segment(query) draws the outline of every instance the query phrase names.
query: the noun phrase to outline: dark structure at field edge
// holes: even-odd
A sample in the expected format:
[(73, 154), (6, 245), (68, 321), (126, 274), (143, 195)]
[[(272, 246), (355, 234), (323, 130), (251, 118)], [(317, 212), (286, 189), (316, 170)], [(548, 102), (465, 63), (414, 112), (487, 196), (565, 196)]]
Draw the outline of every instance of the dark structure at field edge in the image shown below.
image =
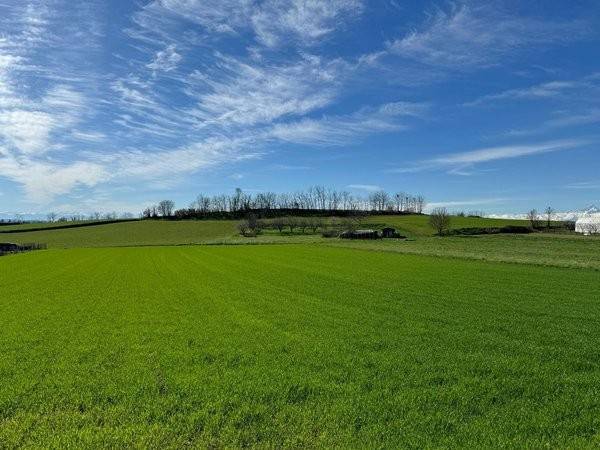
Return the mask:
[(51, 227), (46, 226), (18, 229), (4, 230), (0, 230), (0, 234), (10, 234), (31, 232), (42, 231), (51, 231), (64, 229), (79, 228), (112, 224), (130, 222), (138, 221), (141, 219), (118, 219), (114, 220), (91, 221), (80, 223), (66, 223), (63, 225), (49, 226)]
[(11, 253), (17, 253), (36, 250), (47, 249), (47, 244), (31, 243), (23, 244), (9, 243), (0, 243), (0, 256)]
[(344, 231), (338, 236), (343, 239), (379, 239), (380, 237), (378, 230), (373, 230), (367, 229), (369, 230), (364, 230)]
[(363, 239), (367, 240), (371, 239), (390, 238), (395, 238), (402, 239), (406, 238), (398, 233), (397, 233), (395, 229), (390, 227), (386, 227), (380, 231), (371, 229), (359, 230), (348, 230), (343, 232), (339, 234), (339, 237), (343, 239)]

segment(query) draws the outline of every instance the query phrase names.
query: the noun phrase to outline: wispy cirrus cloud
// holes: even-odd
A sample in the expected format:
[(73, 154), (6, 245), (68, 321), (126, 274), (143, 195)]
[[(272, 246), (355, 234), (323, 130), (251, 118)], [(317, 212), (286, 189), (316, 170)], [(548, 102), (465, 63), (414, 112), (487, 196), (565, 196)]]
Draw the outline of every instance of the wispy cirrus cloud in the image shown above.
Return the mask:
[(569, 150), (582, 147), (590, 143), (588, 140), (572, 139), (570, 140), (560, 140), (534, 144), (524, 145), (513, 145), (485, 148), (463, 152), (453, 153), (417, 162), (410, 166), (391, 170), (390, 172), (399, 173), (405, 173), (418, 172), (426, 170), (449, 170), (454, 171), (469, 168), (478, 164), (501, 160), (518, 158), (555, 152)]
[(465, 103), (464, 106), (477, 106), (492, 103), (499, 100), (537, 99), (542, 99), (555, 98), (565, 93), (567, 91), (579, 87), (576, 83), (567, 81), (553, 81), (526, 88), (518, 89), (512, 89), (496, 94), (492, 94), (481, 97), (473, 101)]
[(234, 138), (216, 137), (193, 143), (175, 149), (150, 152), (146, 152), (137, 150), (117, 153), (111, 163), (115, 176), (119, 179), (126, 179), (132, 177), (146, 179), (161, 179), (167, 176), (193, 173), (198, 170), (216, 166), (225, 163), (232, 163), (260, 157), (263, 153), (259, 148), (249, 152), (248, 147), (256, 144), (258, 139), (254, 136), (247, 136)]
[(564, 128), (581, 126), (600, 123), (600, 109), (596, 108), (582, 111), (559, 111), (554, 118), (543, 121), (537, 126), (532, 128), (512, 129), (505, 133), (506, 136), (517, 137), (527, 136), (546, 133), (550, 131)]
[(412, 120), (425, 117), (429, 108), (427, 104), (404, 102), (383, 104), (378, 107), (366, 107), (350, 115), (326, 116), (319, 119), (305, 119), (300, 121), (275, 124), (268, 134), (272, 137), (279, 140), (299, 144), (324, 145), (343, 145), (352, 140), (371, 133), (379, 133), (397, 131), (408, 128)]
[(437, 66), (462, 70), (475, 67), (479, 68), (497, 63), (500, 58), (531, 46), (570, 41), (579, 37), (588, 32), (587, 26), (580, 22), (556, 22), (542, 21), (535, 18), (521, 17), (502, 11), (495, 3), (483, 2), (478, 4), (454, 3), (448, 11), (438, 10), (424, 26), (399, 39), (394, 40), (389, 44), (388, 52), (432, 66)]
[(289, 41), (290, 36), (304, 45), (312, 45), (341, 26), (347, 21), (357, 17), (363, 11), (363, 4), (361, 0), (331, 0), (326, 2), (318, 0), (267, 0), (251, 17), (251, 22), (258, 41), (266, 46), (273, 47)]
[(363, 0), (330, 0), (326, 2), (315, 0), (188, 0), (153, 0), (134, 17), (136, 22), (143, 31), (129, 30), (133, 35), (152, 42), (150, 35), (158, 35), (164, 40), (173, 40), (172, 33), (174, 27), (173, 19), (185, 20), (201, 26), (206, 34), (221, 34), (252, 33), (257, 44), (269, 47), (274, 47), (292, 42), (306, 46), (311, 46), (340, 27), (343, 23), (360, 15), (363, 9)]
[(514, 200), (514, 199), (503, 197), (493, 197), (491, 198), (486, 198), (472, 199), (460, 200), (440, 201), (428, 202), (426, 207), (426, 211), (430, 211), (435, 208), (454, 208), (482, 206), (495, 205), (507, 202)]
[(341, 145), (350, 141), (360, 139), (368, 133), (397, 130), (405, 126), (403, 120), (420, 117), (428, 110), (426, 105), (403, 103), (392, 103), (373, 108), (367, 108), (346, 116), (334, 116), (310, 121), (288, 122), (267, 127), (242, 129), (232, 136), (218, 135), (203, 139), (172, 149), (149, 151), (133, 150), (119, 153), (107, 158), (97, 154), (99, 163), (105, 164), (114, 179), (157, 179), (167, 176), (186, 174), (220, 165), (260, 158), (269, 152), (269, 148), (282, 142), (317, 145)]
[(349, 189), (350, 189), (369, 192), (374, 192), (378, 191), (382, 189), (381, 187), (377, 185), (365, 184), (352, 184), (345, 186)]
[(575, 190), (600, 190), (600, 180), (595, 180), (597, 181), (589, 181), (572, 183), (565, 186), (566, 189)]
[(547, 21), (534, 17), (522, 16), (502, 7), (502, 2), (483, 1), (479, 2), (462, 0), (445, 3), (445, 7), (438, 7), (427, 14), (425, 21), (403, 36), (391, 39), (379, 49), (361, 56), (359, 62), (360, 67), (378, 68), (388, 77), (392, 77), (395, 83), (411, 86), (417, 86), (441, 81), (456, 73), (465, 73), (493, 67), (516, 59), (534, 48), (538, 51), (556, 45), (560, 45), (582, 39), (592, 34), (593, 26), (582, 20)]
[(238, 125), (245, 126), (268, 123), (287, 116), (300, 116), (328, 105), (335, 99), (345, 65), (342, 60), (324, 61), (320, 58), (307, 55), (294, 63), (267, 66), (252, 64), (233, 58), (219, 55), (214, 69), (202, 72), (196, 71), (189, 77), (186, 93), (197, 100), (197, 105), (188, 111), (194, 117), (205, 127), (209, 125)]
[(177, 52), (175, 44), (170, 44), (163, 50), (157, 51), (151, 63), (147, 64), (147, 67), (152, 70), (154, 75), (160, 72), (169, 72), (175, 70), (182, 58), (182, 56)]
[(597, 98), (600, 94), (600, 79), (596, 73), (578, 79), (570, 80), (558, 80), (546, 82), (522, 88), (506, 90), (498, 93), (485, 95), (462, 105), (467, 106), (471, 106), (493, 105), (500, 101), (529, 100), (560, 99), (567, 101), (584, 101), (592, 96)]

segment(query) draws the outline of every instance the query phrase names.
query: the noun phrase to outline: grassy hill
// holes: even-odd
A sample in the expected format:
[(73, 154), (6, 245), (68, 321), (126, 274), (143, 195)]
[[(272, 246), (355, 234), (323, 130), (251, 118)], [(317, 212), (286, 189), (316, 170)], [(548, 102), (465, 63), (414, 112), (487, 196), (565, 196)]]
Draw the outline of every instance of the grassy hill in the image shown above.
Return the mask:
[(444, 448), (571, 448), (592, 447), (597, 443), (598, 417), (597, 387), (600, 380), (597, 288), (599, 279), (595, 271), (502, 264), (305, 245), (267, 246), (173, 247), (52, 250), (0, 257), (0, 376), (0, 447), (148, 447), (163, 448), (203, 447)]
[(0, 234), (0, 240), (19, 243), (30, 242), (44, 243), (53, 248), (94, 247), (118, 246), (161, 245), (172, 245), (202, 243), (218, 239), (231, 238), (237, 234), (236, 221), (176, 221), (148, 220), (144, 221), (121, 222), (108, 224), (100, 224), (78, 228), (56, 229), (49, 228), (48, 230)]
[[(49, 228), (39, 231), (26, 231), (27, 227), (32, 228), (39, 227), (39, 224), (29, 224), (19, 225), (24, 229), (23, 233), (1, 233), (4, 228), (0, 228), (0, 241), (14, 242), (18, 243), (33, 242), (43, 243), (52, 248), (156, 245), (172, 245), (206, 243), (221, 241), (238, 241), (248, 242), (252, 240), (240, 238), (237, 229), (237, 221), (218, 220), (184, 221), (145, 220), (126, 222), (93, 224), (79, 228), (55, 229), (56, 224), (47, 224)], [(430, 236), (435, 232), (429, 225), (427, 216), (415, 215), (406, 216), (373, 216), (362, 219), (361, 227), (381, 228), (391, 226), (399, 229), (401, 233), (411, 237)], [(522, 225), (527, 222), (497, 219), (475, 218), (453, 218), (452, 228), (479, 227), (491, 227), (517, 224)], [(277, 233), (270, 233), (269, 236), (258, 237), (257, 242), (289, 240), (280, 238)]]

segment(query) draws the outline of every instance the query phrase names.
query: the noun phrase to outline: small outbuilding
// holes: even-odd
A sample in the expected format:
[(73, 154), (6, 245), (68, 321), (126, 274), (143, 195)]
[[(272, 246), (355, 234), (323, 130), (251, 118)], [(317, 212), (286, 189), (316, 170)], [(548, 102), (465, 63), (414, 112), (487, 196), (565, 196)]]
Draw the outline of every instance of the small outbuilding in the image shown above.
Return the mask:
[(576, 232), (586, 235), (600, 234), (600, 215), (588, 215), (580, 217), (576, 222), (575, 229)]
[(17, 244), (13, 243), (0, 243), (0, 252), (6, 253), (11, 252), (15, 252), (19, 250), (20, 248), (21, 247)]
[(397, 233), (395, 229), (390, 227), (387, 227), (382, 229), (381, 233), (381, 237), (384, 238), (398, 238), (400, 237), (399, 233)]
[(379, 232), (377, 230), (373, 230), (369, 229), (370, 230), (358, 230), (350, 231), (350, 230), (342, 232), (338, 237), (345, 239), (376, 239), (380, 238)]

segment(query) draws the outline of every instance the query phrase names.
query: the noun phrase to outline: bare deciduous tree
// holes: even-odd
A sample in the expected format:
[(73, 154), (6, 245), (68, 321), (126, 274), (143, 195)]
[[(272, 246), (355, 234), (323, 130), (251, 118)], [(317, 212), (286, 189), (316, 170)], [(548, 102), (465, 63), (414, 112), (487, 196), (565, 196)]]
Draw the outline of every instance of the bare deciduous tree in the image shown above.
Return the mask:
[(530, 223), (531, 228), (536, 229), (539, 225), (539, 215), (536, 209), (533, 209), (527, 213), (527, 219)]
[(161, 200), (157, 206), (158, 214), (163, 217), (171, 217), (173, 213), (174, 207), (175, 205), (173, 201), (169, 200)]
[(316, 233), (319, 228), (323, 229), (324, 227), (324, 222), (323, 218), (319, 217), (313, 217), (311, 218), (310, 219), (310, 227), (313, 233)]
[(238, 229), (241, 235), (246, 236), (249, 230), (248, 222), (245, 219), (238, 224)]
[(297, 222), (298, 226), (303, 234), (305, 233), (307, 227), (308, 228), (310, 226), (310, 222), (308, 218), (301, 217), (297, 219)]
[(290, 231), (290, 233), (293, 233), (294, 229), (297, 228), (298, 224), (298, 219), (295, 217), (291, 216), (286, 218), (285, 217), (285, 222)]
[[(304, 191), (278, 194), (271, 192), (265, 192), (254, 194), (248, 194), (237, 188), (233, 193), (216, 195), (211, 197), (201, 194), (190, 204), (189, 208), (176, 211), (171, 206), (165, 215), (164, 204), (153, 206), (141, 213), (142, 217), (151, 218), (162, 216), (175, 216), (180, 219), (191, 218), (205, 218), (213, 214), (220, 219), (229, 215), (237, 219), (247, 212), (255, 212), (261, 216), (272, 217), (278, 214), (273, 210), (318, 210), (333, 213), (341, 210), (347, 213), (351, 211), (368, 211), (414, 213), (422, 213), (425, 203), (424, 197), (411, 195), (404, 193), (398, 193), (393, 196), (382, 190), (372, 193), (365, 197), (353, 195), (346, 191), (338, 191), (324, 186), (316, 185)], [(297, 214), (303, 216), (308, 214)], [(290, 213), (286, 212), (281, 215)]]
[(550, 229), (552, 220), (554, 215), (555, 211), (552, 207), (548, 206), (545, 210), (545, 212), (547, 223), (547, 229)]
[(262, 223), (255, 214), (251, 213), (248, 216), (246, 221), (248, 226), (249, 230), (255, 235), (260, 233), (263, 227)]
[(286, 224), (286, 222), (284, 218), (278, 217), (276, 218), (274, 218), (271, 222), (271, 224), (274, 228), (278, 230), (281, 235)]
[(430, 225), (435, 229), (437, 234), (440, 236), (442, 235), (450, 228), (451, 218), (446, 208), (436, 208), (431, 211), (429, 221)]

